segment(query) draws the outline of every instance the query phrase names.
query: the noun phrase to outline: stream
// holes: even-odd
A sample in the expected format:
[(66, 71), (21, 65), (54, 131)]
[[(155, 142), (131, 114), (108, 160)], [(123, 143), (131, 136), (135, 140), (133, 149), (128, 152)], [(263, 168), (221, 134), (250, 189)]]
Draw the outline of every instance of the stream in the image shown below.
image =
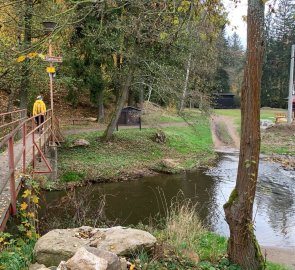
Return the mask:
[[(80, 211), (79, 218), (92, 219), (98, 214), (103, 216), (114, 224), (126, 225), (137, 224), (141, 222), (147, 224), (154, 218), (164, 217), (171, 202), (176, 196), (180, 196), (180, 191), (185, 198), (190, 198), (193, 203), (197, 203), (197, 211), (201, 219), (207, 228), (228, 237), (229, 232), (227, 224), (224, 219), (223, 205), (227, 200), (235, 185), (238, 163), (238, 153), (225, 153), (221, 155), (214, 168), (193, 171), (175, 175), (166, 175), (162, 174), (143, 178), (139, 180), (126, 182), (99, 184), (94, 184), (87, 187), (78, 187), (74, 197), (79, 199), (68, 201), (69, 195), (64, 191), (58, 191), (44, 192), (41, 205), (43, 205), (39, 212), (39, 219), (54, 226), (62, 227), (60, 223), (70, 219), (73, 215), (72, 206)], [(279, 164), (261, 160), (259, 170), (259, 179), (254, 207), (255, 225), (255, 232), (260, 245), (284, 248), (295, 248), (295, 171), (284, 171)], [(105, 193), (105, 206), (100, 209), (101, 199)], [(70, 224), (63, 224), (64, 228)], [(99, 210), (103, 208), (103, 214)]]

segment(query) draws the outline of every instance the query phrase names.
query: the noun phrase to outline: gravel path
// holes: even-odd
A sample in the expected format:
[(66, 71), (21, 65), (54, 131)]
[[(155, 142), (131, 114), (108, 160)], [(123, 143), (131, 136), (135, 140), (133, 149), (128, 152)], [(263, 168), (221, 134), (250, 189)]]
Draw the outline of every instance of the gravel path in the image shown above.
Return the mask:
[[(103, 131), (107, 128), (104, 126), (100, 126), (92, 127), (94, 126), (90, 127), (86, 127), (62, 129), (63, 136), (64, 135), (74, 135), (84, 133), (99, 131)], [(184, 122), (172, 122), (170, 123), (163, 123), (155, 125), (145, 125), (147, 124), (142, 125), (142, 128), (154, 128), (173, 127), (183, 127), (188, 126), (188, 124)], [(137, 126), (119, 126), (119, 130), (124, 129), (139, 129), (139, 127)]]

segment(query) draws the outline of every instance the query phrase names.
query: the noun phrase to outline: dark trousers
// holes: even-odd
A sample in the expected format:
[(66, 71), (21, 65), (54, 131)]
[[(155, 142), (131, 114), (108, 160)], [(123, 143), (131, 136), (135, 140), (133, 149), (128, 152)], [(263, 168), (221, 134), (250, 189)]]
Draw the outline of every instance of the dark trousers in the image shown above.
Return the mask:
[[(38, 127), (40, 125), (44, 122), (45, 118), (44, 115), (40, 115), (35, 117), (35, 121)], [(42, 130), (42, 128), (38, 128), (38, 132)]]

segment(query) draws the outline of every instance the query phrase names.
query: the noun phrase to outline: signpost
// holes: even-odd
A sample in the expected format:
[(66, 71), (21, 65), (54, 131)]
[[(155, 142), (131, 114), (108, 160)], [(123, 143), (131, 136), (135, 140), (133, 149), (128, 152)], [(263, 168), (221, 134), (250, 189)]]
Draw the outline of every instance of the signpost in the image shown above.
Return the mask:
[[(54, 65), (53, 67), (53, 63), (62, 63), (63, 60), (61, 56), (53, 56), (52, 53), (52, 49), (51, 40), (49, 40), (49, 49), (48, 54), (43, 61), (51, 63), (50, 64), (50, 65), (46, 70), (49, 75), (50, 81), (50, 94), (51, 106), (52, 114), (51, 118), (52, 124), (52, 128), (53, 136), (54, 134), (54, 118), (53, 99), (53, 77), (56, 71)], [(52, 137), (52, 141), (54, 140), (54, 136)]]
[(44, 61), (52, 63), (61, 63), (63, 62), (63, 58), (60, 56), (51, 56), (47, 55), (44, 60)]
[(52, 53), (52, 49), (51, 40), (49, 40), (49, 50), (48, 54), (45, 58), (44, 61), (49, 62), (51, 66), (47, 67), (47, 72), (49, 73), (50, 81), (50, 87), (51, 105), (52, 115), (54, 114), (53, 105), (53, 75), (55, 72), (55, 68), (53, 65), (53, 63), (62, 63), (63, 60), (61, 56), (53, 56)]

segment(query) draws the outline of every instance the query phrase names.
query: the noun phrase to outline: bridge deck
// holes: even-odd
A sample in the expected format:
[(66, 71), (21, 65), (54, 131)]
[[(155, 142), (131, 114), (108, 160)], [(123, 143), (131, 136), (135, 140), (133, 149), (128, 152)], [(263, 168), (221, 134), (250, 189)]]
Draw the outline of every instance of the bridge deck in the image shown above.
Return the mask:
[[(8, 134), (4, 140), (0, 142), (0, 218), (0, 231), (4, 230), (8, 218), (11, 213), (15, 213), (15, 209), (16, 197), (21, 187), (22, 178), (20, 174), (26, 172), (28, 166), (32, 165), (33, 173), (35, 168), (36, 158), (44, 157), (43, 150), (48, 142), (52, 135), (51, 120), (50, 110), (48, 116), (44, 123), (37, 128), (34, 123), (34, 118), (28, 119), (22, 122), (12, 134)], [(38, 132), (38, 128), (43, 129), (44, 133)], [(45, 158), (43, 158), (48, 168), (50, 167)], [(15, 189), (15, 194), (12, 189), (13, 185)], [(22, 137), (19, 139), (16, 137)]]

